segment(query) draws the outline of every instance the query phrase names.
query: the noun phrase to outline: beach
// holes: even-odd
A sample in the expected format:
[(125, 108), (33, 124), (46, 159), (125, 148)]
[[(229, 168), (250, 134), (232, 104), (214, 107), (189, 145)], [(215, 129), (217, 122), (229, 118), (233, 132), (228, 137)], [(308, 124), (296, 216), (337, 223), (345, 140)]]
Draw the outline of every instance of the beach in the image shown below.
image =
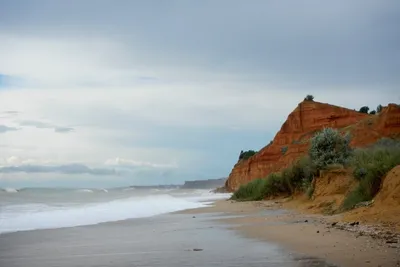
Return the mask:
[(181, 212), (186, 214), (217, 213), (223, 212), (233, 217), (217, 219), (220, 223), (227, 224), (238, 233), (243, 236), (277, 244), (295, 253), (299, 253), (313, 257), (324, 259), (328, 262), (340, 266), (400, 266), (400, 245), (389, 243), (384, 239), (377, 239), (367, 235), (361, 235), (361, 226), (356, 225), (349, 231), (343, 230), (338, 227), (331, 226), (337, 223), (338, 217), (299, 213), (298, 211), (285, 209), (283, 203), (278, 201), (242, 202), (236, 202), (228, 200), (215, 201), (213, 206), (203, 208), (188, 210)]
[(300, 214), (281, 209), (275, 202), (233, 202), (229, 200), (219, 200), (206, 207), (191, 209), (149, 217), (102, 223), (94, 225), (6, 233), (0, 235), (0, 267), (7, 267), (104, 266), (252, 266), (316, 267), (337, 266), (399, 266), (399, 250), (382, 245), (366, 236), (356, 238), (355, 234), (335, 229), (328, 229), (316, 216)]
[(0, 267), (17, 267), (28, 266), (32, 267), (65, 266), (172, 266), (271, 266), (300, 267), (313, 266), (334, 266), (327, 264), (322, 260), (295, 254), (272, 243), (245, 237), (239, 235), (226, 224), (216, 221), (227, 217), (219, 213), (211, 215), (203, 213), (195, 216), (188, 214), (168, 214), (147, 218), (130, 220), (87, 226), (48, 230), (39, 230), (11, 233), (0, 235)]

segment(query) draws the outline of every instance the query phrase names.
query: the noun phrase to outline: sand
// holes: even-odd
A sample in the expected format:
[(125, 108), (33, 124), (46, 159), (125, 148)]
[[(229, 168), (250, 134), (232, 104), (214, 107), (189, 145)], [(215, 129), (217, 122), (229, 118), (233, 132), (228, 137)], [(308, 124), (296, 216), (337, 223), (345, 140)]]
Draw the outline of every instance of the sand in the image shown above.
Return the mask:
[(400, 244), (387, 244), (384, 240), (374, 239), (368, 236), (359, 236), (358, 231), (352, 232), (337, 229), (332, 227), (330, 222), (335, 220), (335, 216), (325, 216), (313, 214), (302, 214), (292, 211), (282, 211), (282, 202), (276, 201), (246, 202), (235, 202), (228, 200), (216, 201), (213, 206), (191, 210), (187, 210), (180, 213), (191, 214), (214, 213), (222, 213), (234, 216), (228, 218), (216, 219), (216, 223), (226, 223), (231, 225), (231, 229), (233, 229), (245, 237), (277, 243), (295, 252), (305, 254), (314, 257), (323, 258), (332, 263), (341, 266), (391, 266), (400, 266)]

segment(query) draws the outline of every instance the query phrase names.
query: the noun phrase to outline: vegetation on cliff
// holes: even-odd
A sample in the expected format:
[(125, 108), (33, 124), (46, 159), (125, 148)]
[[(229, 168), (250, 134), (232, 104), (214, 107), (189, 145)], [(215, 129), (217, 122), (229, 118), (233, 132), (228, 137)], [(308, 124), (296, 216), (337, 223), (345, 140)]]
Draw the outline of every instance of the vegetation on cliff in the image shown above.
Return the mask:
[(360, 108), (359, 111), (360, 113), (364, 113), (368, 114), (369, 108), (368, 106), (364, 106)]
[(282, 195), (289, 195), (299, 191), (303, 191), (305, 192), (310, 189), (311, 183), (316, 171), (314, 166), (308, 156), (296, 161), (296, 163), (279, 173), (270, 173), (267, 177), (254, 180), (242, 186), (232, 195), (232, 199), (236, 200), (245, 201), (261, 200), (267, 198)]
[(350, 147), (350, 136), (341, 134), (336, 130), (330, 128), (326, 128), (321, 131), (316, 133), (311, 139), (308, 156), (302, 157), (289, 167), (284, 169), (279, 172), (271, 173), (267, 177), (254, 180), (240, 187), (233, 195), (232, 199), (241, 201), (256, 200), (260, 200), (277, 196), (289, 196), (298, 193), (306, 193), (310, 199), (314, 191), (314, 182), (318, 177), (318, 171), (340, 167), (346, 167), (353, 170), (353, 176), (358, 182), (357, 187), (347, 195), (341, 207), (341, 210), (347, 210), (352, 208), (358, 203), (371, 200), (378, 193), (383, 177), (394, 167), (400, 164), (400, 142), (392, 139), (384, 138), (368, 148), (352, 150)]
[(271, 173), (265, 178), (257, 179), (241, 186), (231, 197), (236, 200), (260, 200), (269, 197), (285, 194), (289, 195), (300, 191), (307, 192), (310, 196), (312, 193), (312, 181), (317, 171), (321, 170), (332, 164), (345, 164), (352, 153), (349, 144), (351, 138), (347, 135), (343, 136), (335, 129), (327, 128), (315, 134), (311, 140), (311, 144), (308, 157), (303, 157), (292, 165), (278, 173)]
[(315, 165), (318, 169), (323, 169), (330, 165), (335, 164), (339, 164), (346, 165), (350, 156), (351, 156), (352, 151), (350, 147), (350, 134), (343, 136), (337, 130), (330, 128), (324, 128), (323, 130), (315, 134), (311, 139), (311, 145), (309, 149), (309, 155), (311, 159)]
[(239, 160), (233, 167), (226, 184), (227, 190), (233, 192), (239, 189), (240, 186), (258, 178), (267, 177), (270, 173), (279, 172), (291, 165), (298, 159), (309, 154), (310, 140), (316, 133), (326, 128), (331, 128), (336, 129), (343, 134), (349, 132), (351, 136), (351, 142), (350, 144), (352, 148), (364, 148), (372, 144), (376, 143), (379, 139), (387, 137), (389, 138), (400, 139), (400, 106), (395, 104), (389, 104), (383, 107), (379, 105), (376, 109), (378, 111), (376, 115), (372, 115), (341, 107), (320, 102), (304, 100), (291, 112), (271, 142), (261, 149), (248, 160)]
[(314, 96), (312, 95), (308, 95), (303, 99), (306, 101), (314, 101)]
[(352, 159), (353, 177), (359, 181), (358, 186), (346, 196), (342, 206), (343, 211), (353, 208), (357, 204), (364, 201), (368, 201), (373, 199), (380, 189), (382, 180), (384, 177), (391, 169), (400, 164), (400, 142), (392, 139), (384, 138), (379, 141), (372, 147), (356, 150)]
[(249, 159), (249, 158), (257, 153), (256, 151), (252, 150), (244, 151), (242, 150), (239, 156), (239, 161), (241, 160), (245, 160)]

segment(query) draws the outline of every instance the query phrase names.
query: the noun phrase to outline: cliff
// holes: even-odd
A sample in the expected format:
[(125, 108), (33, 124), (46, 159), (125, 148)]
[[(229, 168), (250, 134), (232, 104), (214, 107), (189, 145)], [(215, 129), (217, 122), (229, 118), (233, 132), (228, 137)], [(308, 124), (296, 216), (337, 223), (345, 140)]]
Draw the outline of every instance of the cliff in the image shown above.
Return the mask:
[(232, 170), (225, 185), (229, 191), (237, 190), (241, 184), (245, 184), (254, 179), (259, 178), (266, 177), (269, 173), (278, 171), (291, 164), (298, 158), (307, 153), (309, 145), (309, 139), (318, 131), (326, 127), (336, 128), (344, 132), (350, 132), (352, 136), (351, 146), (355, 147), (359, 147), (371, 144), (383, 137), (400, 137), (400, 107), (394, 104), (390, 104), (386, 107), (377, 115), (369, 115), (345, 108), (323, 103), (311, 101), (303, 101), (291, 112), (271, 143), (263, 148), (255, 155), (246, 160), (242, 160), (237, 163)]

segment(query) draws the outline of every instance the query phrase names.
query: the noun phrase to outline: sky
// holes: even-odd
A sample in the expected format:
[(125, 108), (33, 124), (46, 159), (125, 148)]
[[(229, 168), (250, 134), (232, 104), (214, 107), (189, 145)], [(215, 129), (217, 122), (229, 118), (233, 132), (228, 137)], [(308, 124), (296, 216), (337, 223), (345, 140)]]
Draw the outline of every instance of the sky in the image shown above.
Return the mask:
[(227, 177), (242, 150), (259, 150), (272, 139), (288, 115), (307, 94), (315, 95), (315, 100), (356, 109), (365, 105), (374, 109), (377, 104), (400, 103), (400, 30), (400, 2), (396, 0), (340, 0), (332, 1), (310, 0), (298, 1), (264, 0), (172, 1), (40, 0), (0, 0), (0, 187), (107, 187), (136, 185), (179, 184), (186, 180)]

